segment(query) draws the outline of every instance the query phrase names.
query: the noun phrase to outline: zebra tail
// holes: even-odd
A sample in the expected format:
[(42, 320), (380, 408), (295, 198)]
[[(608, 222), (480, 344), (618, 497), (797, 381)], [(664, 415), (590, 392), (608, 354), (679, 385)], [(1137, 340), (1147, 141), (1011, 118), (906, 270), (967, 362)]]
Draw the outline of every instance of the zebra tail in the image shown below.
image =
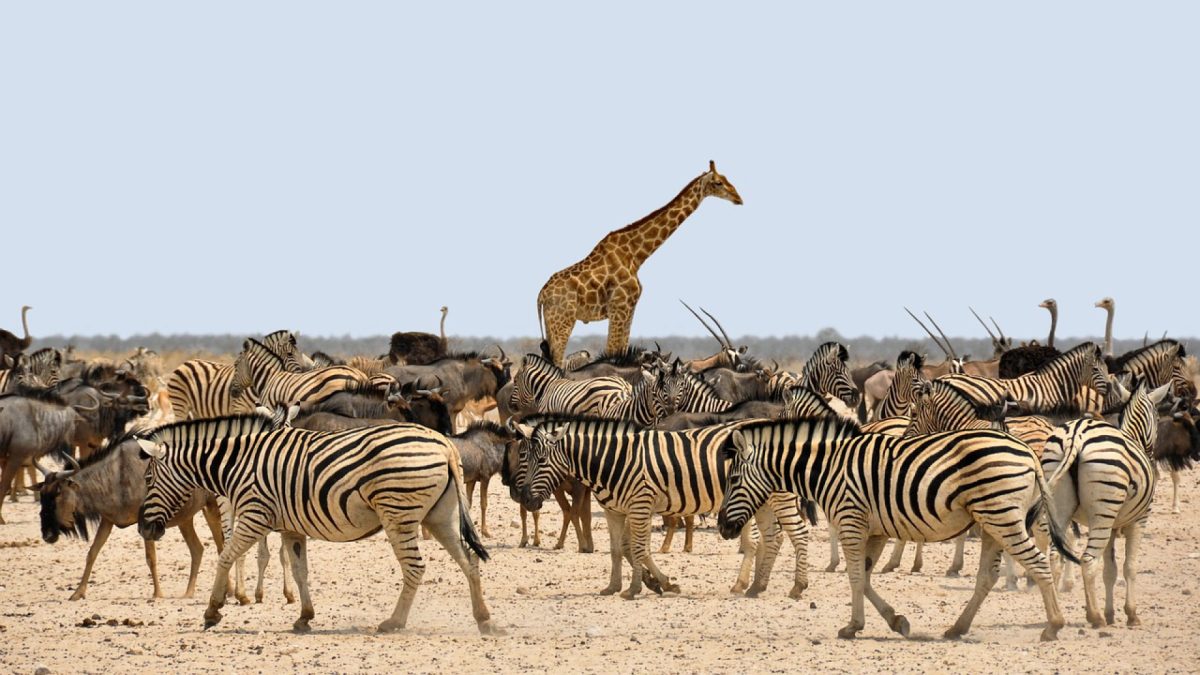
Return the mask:
[(465, 482), (462, 475), (461, 460), (456, 447), (451, 444), (451, 447), (455, 449), (448, 461), (448, 469), (451, 481), (454, 485), (458, 496), (460, 520), (459, 526), (461, 541), (483, 561), (488, 561), (490, 557), (471, 521), (468, 503), (465, 492)]
[(1036, 478), (1040, 494), (1039, 500), (1028, 513), (1026, 519), (1026, 527), (1029, 528), (1037, 517), (1039, 511), (1044, 511), (1045, 519), (1052, 544), (1065, 559), (1076, 564), (1080, 564), (1080, 560), (1070, 549), (1066, 542), (1062, 531), (1057, 522), (1051, 497), (1052, 492), (1048, 482), (1039, 465), (1035, 465)]
[(1070, 470), (1078, 459), (1081, 449), (1080, 445), (1077, 441), (1079, 434), (1073, 433), (1064, 439), (1062, 444), (1063, 452), (1063, 457), (1052, 473), (1046, 480), (1050, 486), (1057, 486), (1063, 475)]

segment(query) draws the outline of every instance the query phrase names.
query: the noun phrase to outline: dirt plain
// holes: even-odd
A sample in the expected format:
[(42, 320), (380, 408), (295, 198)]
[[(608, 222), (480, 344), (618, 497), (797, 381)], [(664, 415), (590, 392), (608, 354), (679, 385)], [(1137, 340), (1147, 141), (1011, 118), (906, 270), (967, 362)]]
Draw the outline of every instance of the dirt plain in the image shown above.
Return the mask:
[[(423, 543), (428, 569), (405, 632), (380, 635), (373, 628), (391, 612), (401, 584), (399, 568), (382, 536), (351, 544), (310, 543), (310, 571), (316, 614), (311, 635), (290, 632), (299, 606), (283, 604), (278, 564), (269, 567), (266, 602), (248, 606), (226, 605), (224, 622), (207, 632), (200, 627), (217, 555), (200, 519), (207, 546), (196, 598), (180, 599), (187, 575), (187, 552), (178, 533), (171, 530), (159, 545), (159, 567), (166, 598), (154, 601), (137, 528), (114, 531), (99, 559), (85, 600), (68, 602), (82, 569), (87, 543), (76, 540), (41, 542), (37, 504), (28, 496), (4, 508), (9, 524), (0, 526), (0, 666), (10, 672), (149, 672), (358, 671), (453, 672), (457, 671), (692, 672), (863, 671), (995, 672), (1030, 671), (1189, 672), (1200, 670), (1200, 551), (1199, 473), (1184, 473), (1182, 514), (1169, 513), (1170, 481), (1163, 477), (1142, 549), (1138, 589), (1141, 626), (1127, 629), (1122, 612), (1124, 582), (1117, 583), (1117, 624), (1098, 631), (1085, 625), (1081, 586), (1062, 596), (1068, 624), (1054, 644), (1037, 642), (1045, 614), (1037, 592), (1004, 592), (1002, 580), (984, 604), (969, 636), (957, 643), (940, 638), (970, 597), (974, 577), (945, 578), (951, 545), (928, 546), (924, 572), (876, 576), (876, 589), (911, 620), (913, 635), (907, 640), (892, 633), (868, 604), (866, 630), (854, 641), (837, 640), (835, 631), (849, 620), (849, 588), (844, 572), (824, 573), (828, 552), (827, 528), (818, 525), (810, 551), (810, 587), (800, 602), (787, 598), (792, 557), (786, 544), (766, 595), (753, 600), (728, 593), (739, 560), (735, 542), (722, 541), (711, 527), (697, 532), (695, 553), (672, 552), (655, 557), (683, 588), (680, 597), (641, 596), (634, 601), (596, 595), (608, 575), (607, 534), (599, 512), (594, 520), (596, 554), (577, 554), (572, 533), (564, 550), (551, 550), (560, 521), (556, 506), (542, 520), (542, 548), (518, 548), (517, 508), (497, 479), (491, 483), (489, 516), (491, 561), (483, 567), (485, 593), (494, 618), (508, 635), (480, 638), (471, 619), (464, 577), (436, 542)], [(975, 570), (977, 541), (968, 545), (967, 570)]]

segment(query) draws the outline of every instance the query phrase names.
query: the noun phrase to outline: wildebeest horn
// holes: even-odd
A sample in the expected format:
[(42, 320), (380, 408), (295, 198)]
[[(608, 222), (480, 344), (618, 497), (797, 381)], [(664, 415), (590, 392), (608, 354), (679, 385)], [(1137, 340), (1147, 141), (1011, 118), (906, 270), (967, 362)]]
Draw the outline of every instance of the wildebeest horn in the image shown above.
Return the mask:
[(991, 330), (982, 319), (975, 311), (972, 307), (969, 307), (970, 310), (975, 317), (981, 324), (985, 329), (989, 336), (995, 342), (997, 339), (996, 335), (993, 334)]
[(702, 307), (701, 306), (701, 311), (712, 320), (717, 326), (725, 340), (725, 344), (729, 349), (734, 349), (732, 342), (723, 327), (714, 316)]
[(67, 465), (68, 464), (76, 471), (80, 469), (80, 465), (69, 450), (64, 450), (60, 449), (59, 454)]
[(662, 355), (662, 350), (660, 345), (658, 341), (654, 341), (655, 346), (655, 350), (657, 354)]
[(680, 301), (702, 324), (718, 342), (722, 348), (729, 346), (724, 343), (719, 335), (706, 323), (702, 317), (698, 314), (685, 302), (680, 299)]
[(93, 391), (90, 391), (86, 394), (93, 399), (94, 403), (91, 407), (82, 406), (77, 404), (72, 406), (77, 412), (91, 412), (99, 409), (100, 405), (100, 400)]
[(935, 343), (944, 353), (949, 358), (952, 356), (950, 351), (946, 348), (925, 324), (905, 306), (905, 311), (920, 325)]
[(948, 338), (937, 323), (927, 311), (923, 312), (938, 331), (950, 352), (951, 356), (956, 360), (959, 360), (953, 349), (951, 343)]
[(33, 462), (34, 467), (42, 474), (43, 478), (47, 477), (53, 472), (47, 469), (42, 465), (38, 459), (34, 459)]

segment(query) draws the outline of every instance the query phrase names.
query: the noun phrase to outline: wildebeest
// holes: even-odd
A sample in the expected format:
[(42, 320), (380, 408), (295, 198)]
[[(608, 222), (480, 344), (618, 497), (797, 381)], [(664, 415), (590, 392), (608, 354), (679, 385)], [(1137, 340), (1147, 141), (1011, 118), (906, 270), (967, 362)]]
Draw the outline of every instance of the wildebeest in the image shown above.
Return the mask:
[[(137, 523), (139, 510), (147, 492), (145, 478), (147, 460), (140, 457), (140, 447), (132, 437), (126, 436), (114, 440), (100, 451), (83, 460), (77, 470), (51, 473), (36, 487), (40, 492), (42, 538), (48, 543), (55, 543), (61, 535), (76, 536), (86, 540), (89, 535), (88, 522), (99, 522), (88, 552), (82, 578), (69, 600), (78, 600), (85, 597), (93, 566), (113, 527), (124, 528)], [(219, 552), (224, 544), (219, 508), (213, 495), (196, 489), (183, 508), (167, 523), (167, 527), (178, 527), (191, 554), (191, 564), (185, 598), (193, 597), (203, 553), (203, 546), (194, 527), (193, 518), (197, 511), (203, 511)], [(145, 555), (152, 577), (154, 599), (163, 597), (158, 578), (155, 542), (145, 540)]]
[(472, 424), (464, 431), (450, 437), (460, 453), (469, 509), (471, 507), (476, 483), (481, 483), (480, 500), (480, 532), (487, 537), (491, 536), (486, 524), (487, 498), (490, 478), (501, 470), (508, 445), (517, 439), (518, 435), (509, 428), (487, 421), (480, 421)]
[[(101, 402), (93, 395), (91, 408), (80, 404), (71, 405), (52, 391), (29, 391), (25, 395), (11, 394), (0, 395), (0, 458), (3, 462), (3, 471), (0, 475), (0, 510), (3, 505), (3, 497), (10, 492), (18, 470), (28, 462), (36, 463), (38, 459), (53, 452), (58, 452), (65, 459), (73, 462), (70, 440), (83, 418), (81, 413), (97, 410)], [(6, 522), (0, 514), (0, 524)]]

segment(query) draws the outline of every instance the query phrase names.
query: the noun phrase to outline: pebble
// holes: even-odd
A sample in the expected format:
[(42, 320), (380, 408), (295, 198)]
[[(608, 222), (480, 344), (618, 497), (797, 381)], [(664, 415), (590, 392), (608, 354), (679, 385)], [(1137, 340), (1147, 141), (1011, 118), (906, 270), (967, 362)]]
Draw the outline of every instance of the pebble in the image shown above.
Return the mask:
[(520, 595), (529, 595), (530, 591), (528, 587), (522, 586), (518, 586), (515, 592)]
[(42, 665), (38, 665), (34, 671), (34, 675), (51, 675), (51, 670), (47, 667)]
[(1109, 638), (1113, 637), (1113, 633), (1105, 631), (1100, 631), (1097, 635), (1101, 638)]
[(140, 656), (144, 654), (144, 650), (138, 647), (131, 647), (125, 652), (129, 655)]
[(591, 638), (598, 638), (603, 635), (602, 630), (597, 626), (589, 626), (585, 632), (586, 637)]

